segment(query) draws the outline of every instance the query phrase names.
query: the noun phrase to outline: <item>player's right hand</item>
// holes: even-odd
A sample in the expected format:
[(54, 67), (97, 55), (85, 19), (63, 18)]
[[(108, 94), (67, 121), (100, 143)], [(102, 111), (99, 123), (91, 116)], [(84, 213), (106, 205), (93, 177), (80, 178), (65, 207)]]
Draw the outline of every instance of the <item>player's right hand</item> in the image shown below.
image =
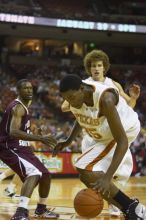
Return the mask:
[(52, 157), (55, 157), (59, 152), (63, 150), (63, 148), (67, 147), (68, 145), (67, 141), (60, 141), (62, 142), (58, 142), (57, 144), (54, 148), (53, 152), (52, 153)]

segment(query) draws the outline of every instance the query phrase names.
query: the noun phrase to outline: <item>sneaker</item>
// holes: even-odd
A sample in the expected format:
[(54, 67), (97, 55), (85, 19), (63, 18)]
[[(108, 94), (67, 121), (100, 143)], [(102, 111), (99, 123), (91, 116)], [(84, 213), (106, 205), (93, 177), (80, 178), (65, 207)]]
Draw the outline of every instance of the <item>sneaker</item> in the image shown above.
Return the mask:
[(9, 189), (7, 188), (4, 189), (4, 194), (9, 197), (12, 198), (16, 193), (13, 191), (9, 191)]
[(36, 209), (33, 217), (37, 218), (41, 217), (39, 218), (54, 219), (58, 219), (59, 218), (59, 214), (53, 212), (48, 210), (46, 207), (46, 205), (44, 205), (38, 204), (37, 208)]
[(140, 202), (136, 199), (134, 199), (132, 203), (130, 205), (128, 209), (124, 212), (125, 218), (125, 220), (146, 220), (146, 206), (142, 205), (144, 204), (138, 203)]
[(108, 210), (110, 215), (115, 216), (120, 216), (120, 212), (119, 208), (118, 208), (115, 206), (111, 204), (109, 204), (109, 206)]
[(28, 220), (28, 210), (22, 207), (18, 207), (15, 214), (14, 215), (11, 219), (12, 220)]

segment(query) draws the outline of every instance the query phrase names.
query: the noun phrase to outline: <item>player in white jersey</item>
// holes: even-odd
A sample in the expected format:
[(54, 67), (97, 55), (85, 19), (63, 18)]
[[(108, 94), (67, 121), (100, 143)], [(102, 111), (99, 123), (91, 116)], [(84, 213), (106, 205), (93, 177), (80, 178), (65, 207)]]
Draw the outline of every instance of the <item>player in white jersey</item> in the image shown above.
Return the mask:
[[(86, 82), (81, 80), (77, 75), (69, 74), (62, 79), (60, 83), (60, 90), (62, 97), (70, 103), (70, 109), (78, 122), (78, 127), (85, 129), (85, 131), (92, 139), (92, 145), (82, 150), (82, 154), (75, 163), (75, 165), (80, 174), (81, 181), (84, 182), (87, 187), (92, 187), (102, 193), (104, 199), (120, 208), (124, 214), (126, 220), (138, 220), (146, 219), (146, 207), (137, 200), (131, 199), (115, 186), (112, 181), (113, 177), (122, 178), (124, 169), (132, 169), (131, 164), (128, 164), (129, 156), (130, 152), (128, 148), (131, 142), (134, 141), (140, 130), (140, 125), (137, 114), (132, 108), (128, 106), (124, 99), (119, 95), (117, 90), (112, 87), (108, 87), (97, 82)], [(58, 143), (54, 150), (54, 156), (62, 148), (69, 145), (77, 134), (77, 130), (76, 133), (71, 133), (69, 137), (63, 142)]]
[[(112, 87), (108, 87), (104, 85), (100, 84), (96, 85), (98, 83), (85, 80), (87, 81), (82, 81), (87, 84), (95, 87), (95, 90), (93, 94), (93, 103), (92, 107), (88, 107), (84, 104), (81, 109), (77, 109), (71, 106), (70, 107), (71, 112), (73, 113), (81, 127), (84, 129), (85, 133), (89, 136), (90, 140), (88, 144), (82, 144), (82, 153), (86, 153), (90, 148), (94, 146), (94, 150), (89, 153), (87, 157), (84, 156), (83, 159), (79, 159), (75, 166), (84, 169), (90, 164), (90, 162), (97, 158), (97, 155), (100, 155), (105, 149), (103, 160), (101, 160), (97, 164), (96, 161), (90, 166), (89, 170), (97, 171), (96, 165), (99, 168), (101, 162), (101, 170), (105, 172), (109, 166), (111, 162), (113, 155), (114, 150), (115, 152), (115, 146), (116, 146), (108, 121), (104, 116), (100, 117), (100, 102), (101, 96), (110, 88), (111, 93), (115, 90), (111, 90)], [(119, 100), (116, 108), (120, 117), (122, 124), (127, 136), (129, 145), (134, 141), (138, 134), (140, 130), (140, 126), (137, 115), (127, 104), (123, 98), (119, 96)], [(127, 176), (129, 179), (129, 174), (132, 170), (132, 158), (131, 153), (128, 148), (125, 158), (126, 162), (123, 161), (126, 167), (125, 170), (123, 166), (118, 168), (117, 173), (113, 174), (117, 179), (121, 180)], [(105, 147), (109, 146), (109, 148)], [(122, 173), (119, 175), (117, 174)], [(81, 157), (82, 158), (82, 154)]]
[[(101, 50), (92, 50), (91, 52), (87, 53), (84, 59), (84, 64), (85, 70), (89, 76), (87, 79), (88, 80), (93, 81), (97, 81), (102, 83), (108, 86), (112, 86), (116, 87), (119, 91), (120, 94), (133, 109), (140, 94), (140, 89), (139, 85), (134, 84), (130, 87), (129, 94), (129, 95), (126, 94), (123, 89), (121, 85), (117, 82), (106, 76), (108, 69), (109, 71), (110, 64), (108, 55), (103, 51)], [(65, 112), (70, 111), (69, 107), (69, 103), (66, 101), (64, 101), (61, 107), (62, 111)]]
[[(85, 81), (90, 82), (88, 81), (93, 82), (97, 81), (105, 85), (116, 88), (121, 96), (125, 99), (128, 105), (129, 105), (133, 108), (135, 106), (137, 98), (139, 97), (140, 93), (140, 87), (137, 85), (133, 84), (129, 91), (129, 95), (126, 94), (120, 84), (116, 82), (110, 78), (106, 76), (106, 74), (110, 66), (109, 58), (107, 54), (101, 50), (94, 50), (86, 54), (84, 61), (84, 65), (85, 69), (89, 76)], [(122, 179), (114, 179), (116, 180), (114, 181), (123, 186), (125, 185), (127, 181), (131, 174), (132, 169), (128, 169), (124, 174)], [(88, 146), (92, 145), (92, 141), (90, 136), (88, 134), (84, 135), (84, 137), (82, 143), (82, 148), (86, 148), (86, 146)], [(109, 205), (109, 213), (116, 216), (120, 215), (120, 210), (113, 206), (114, 205)], [(62, 105), (61, 107), (63, 112), (65, 112), (70, 111), (70, 107), (69, 103), (65, 100)], [(132, 157), (130, 153), (130, 158), (128, 163), (132, 165)], [(77, 128), (74, 126), (74, 130)], [(76, 122), (75, 121), (75, 126), (76, 124)]]

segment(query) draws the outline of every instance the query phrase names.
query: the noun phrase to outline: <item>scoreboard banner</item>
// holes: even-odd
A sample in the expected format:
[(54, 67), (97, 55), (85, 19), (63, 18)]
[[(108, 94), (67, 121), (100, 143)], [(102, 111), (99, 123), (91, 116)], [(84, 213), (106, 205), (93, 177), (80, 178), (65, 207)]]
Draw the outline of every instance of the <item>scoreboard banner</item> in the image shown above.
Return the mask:
[(21, 24), (33, 25), (44, 26), (53, 27), (64, 28), (79, 29), (86, 30), (103, 31), (120, 32), (139, 33), (146, 33), (146, 25), (129, 24), (125, 23), (115, 23), (101, 22), (97, 22), (84, 20), (64, 19), (55, 18), (39, 17), (31, 16), (16, 14), (4, 13), (0, 13), (0, 22), (10, 23)]

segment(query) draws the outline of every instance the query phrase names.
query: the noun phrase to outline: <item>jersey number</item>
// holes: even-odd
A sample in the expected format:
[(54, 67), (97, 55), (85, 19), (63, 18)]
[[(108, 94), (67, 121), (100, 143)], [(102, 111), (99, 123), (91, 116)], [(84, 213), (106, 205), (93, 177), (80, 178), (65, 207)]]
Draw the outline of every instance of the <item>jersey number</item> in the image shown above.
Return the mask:
[(85, 131), (93, 138), (96, 139), (100, 139), (102, 136), (98, 133), (97, 133), (96, 129), (92, 128), (85, 128), (84, 126)]

